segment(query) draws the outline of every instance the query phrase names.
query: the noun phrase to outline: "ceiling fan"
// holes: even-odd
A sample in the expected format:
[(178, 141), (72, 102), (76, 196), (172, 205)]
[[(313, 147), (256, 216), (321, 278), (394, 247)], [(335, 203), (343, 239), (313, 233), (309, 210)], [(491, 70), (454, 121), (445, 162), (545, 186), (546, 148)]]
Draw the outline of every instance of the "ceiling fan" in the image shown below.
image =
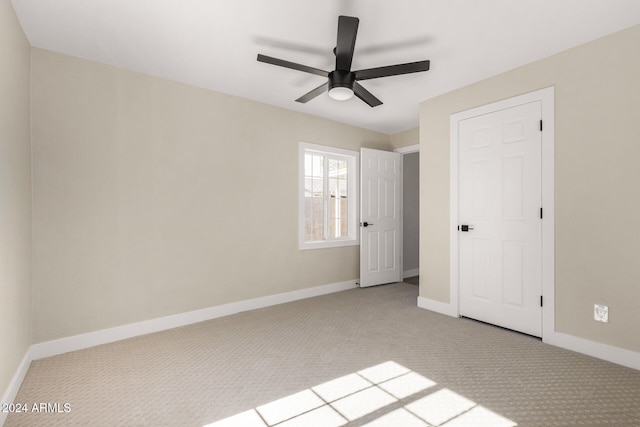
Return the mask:
[(297, 102), (305, 103), (327, 91), (330, 97), (337, 100), (347, 100), (355, 95), (370, 106), (375, 107), (383, 103), (363, 87), (358, 81), (405, 74), (417, 72), (428, 71), (430, 64), (429, 60), (366, 69), (355, 71), (351, 70), (359, 19), (355, 17), (339, 16), (338, 23), (337, 44), (334, 50), (336, 61), (335, 70), (330, 72), (316, 68), (272, 57), (260, 54), (256, 57), (258, 61), (326, 77), (328, 81), (298, 98)]

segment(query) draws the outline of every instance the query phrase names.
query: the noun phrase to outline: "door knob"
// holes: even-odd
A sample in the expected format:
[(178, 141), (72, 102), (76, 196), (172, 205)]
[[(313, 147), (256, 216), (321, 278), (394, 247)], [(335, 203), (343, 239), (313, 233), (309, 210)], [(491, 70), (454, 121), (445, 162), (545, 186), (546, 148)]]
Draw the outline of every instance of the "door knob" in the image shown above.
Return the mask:
[(463, 232), (467, 232), (474, 229), (472, 226), (466, 225), (461, 225), (459, 228), (459, 230)]
[(373, 223), (364, 222), (360, 224), (361, 226), (366, 227), (374, 225)]

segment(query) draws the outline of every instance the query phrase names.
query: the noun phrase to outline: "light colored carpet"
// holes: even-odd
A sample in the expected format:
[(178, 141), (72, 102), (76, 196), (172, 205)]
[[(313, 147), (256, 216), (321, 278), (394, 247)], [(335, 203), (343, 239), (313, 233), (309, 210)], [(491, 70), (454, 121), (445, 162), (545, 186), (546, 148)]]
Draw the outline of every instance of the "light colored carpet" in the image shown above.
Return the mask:
[[(355, 426), (397, 418), (386, 425), (501, 426), (640, 426), (640, 372), (544, 344), (540, 340), (470, 320), (450, 318), (415, 307), (418, 287), (406, 284), (395, 284), (331, 294), (240, 314), (32, 362), (15, 402), (70, 404), (70, 413), (10, 413), (5, 426), (203, 426), (246, 411), (260, 421), (271, 416), (264, 405), (284, 397), (321, 390), (319, 385), (343, 376), (367, 378), (367, 369), (386, 362), (403, 367), (419, 379), (413, 385), (429, 382), (429, 387), (411, 390), (411, 384), (392, 400), (372, 388), (367, 390), (367, 405), (380, 397), (384, 402), (366, 414), (350, 411), (346, 400), (323, 408), (343, 414), (344, 425)], [(491, 422), (467, 421), (473, 413), (490, 420), (508, 420)], [(281, 425), (295, 424), (296, 418)], [(304, 425), (304, 417), (298, 417), (299, 424)]]

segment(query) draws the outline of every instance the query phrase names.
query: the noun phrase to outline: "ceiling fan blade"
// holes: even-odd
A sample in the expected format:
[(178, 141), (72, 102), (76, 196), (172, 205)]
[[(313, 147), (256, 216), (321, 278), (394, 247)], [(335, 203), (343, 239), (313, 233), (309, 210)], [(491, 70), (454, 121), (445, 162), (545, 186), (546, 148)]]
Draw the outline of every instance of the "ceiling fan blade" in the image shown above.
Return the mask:
[(359, 98), (370, 106), (370, 107), (374, 107), (383, 104), (380, 100), (373, 95), (357, 82), (354, 82), (354, 94)]
[(328, 82), (326, 82), (321, 85), (295, 100), (296, 102), (305, 103), (311, 100), (320, 95), (328, 90)]
[(359, 18), (344, 16), (339, 16), (338, 21), (338, 28), (337, 43), (335, 52), (336, 56), (336, 69), (339, 70), (350, 71), (353, 57), (357, 33), (359, 22)]
[(260, 54), (258, 54), (257, 59), (260, 62), (268, 63), (274, 65), (296, 70), (318, 75), (325, 77), (328, 77), (329, 72), (319, 69), (276, 58)]
[(415, 62), (367, 69), (359, 70), (354, 72), (356, 80), (363, 80), (372, 79), (390, 76), (406, 74), (425, 71), (429, 71), (430, 64), (429, 60)]

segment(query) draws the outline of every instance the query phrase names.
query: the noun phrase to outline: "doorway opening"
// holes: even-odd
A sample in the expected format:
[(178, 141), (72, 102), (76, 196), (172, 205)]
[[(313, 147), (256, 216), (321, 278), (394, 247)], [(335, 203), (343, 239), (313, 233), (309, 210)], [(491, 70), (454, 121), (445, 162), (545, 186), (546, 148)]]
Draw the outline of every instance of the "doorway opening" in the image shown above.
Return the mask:
[(419, 286), (419, 220), (420, 216), (419, 203), (419, 170), (420, 166), (419, 145), (413, 145), (394, 150), (403, 155), (403, 212), (402, 216), (403, 224), (403, 281), (410, 284)]

